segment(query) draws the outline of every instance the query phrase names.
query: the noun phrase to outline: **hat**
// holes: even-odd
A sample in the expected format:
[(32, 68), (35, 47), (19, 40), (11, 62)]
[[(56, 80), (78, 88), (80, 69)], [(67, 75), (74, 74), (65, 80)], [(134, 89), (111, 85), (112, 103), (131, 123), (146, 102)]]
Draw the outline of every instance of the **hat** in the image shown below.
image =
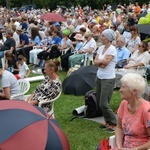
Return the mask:
[(78, 40), (83, 41), (83, 39), (82, 34), (77, 34), (73, 37)]
[(16, 26), (16, 31), (22, 31), (22, 28), (18, 26), (17, 28)]
[(115, 32), (111, 29), (106, 29), (101, 33), (110, 41), (111, 41), (115, 40), (116, 37)]
[(54, 25), (55, 26), (60, 26), (60, 23), (59, 22), (55, 22)]
[(67, 36), (71, 35), (70, 34), (70, 30), (68, 29), (66, 29), (62, 31), (63, 34)]

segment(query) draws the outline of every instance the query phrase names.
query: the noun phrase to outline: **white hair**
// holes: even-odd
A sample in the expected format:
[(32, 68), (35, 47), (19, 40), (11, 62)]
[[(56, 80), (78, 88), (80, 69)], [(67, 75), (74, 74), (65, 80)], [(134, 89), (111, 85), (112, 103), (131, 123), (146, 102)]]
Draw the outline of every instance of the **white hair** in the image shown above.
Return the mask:
[(121, 78), (121, 82), (124, 83), (129, 87), (130, 91), (134, 91), (132, 90), (137, 89), (138, 93), (138, 95), (136, 96), (140, 97), (144, 94), (146, 86), (146, 84), (145, 80), (141, 75), (134, 73), (128, 73), (126, 74)]

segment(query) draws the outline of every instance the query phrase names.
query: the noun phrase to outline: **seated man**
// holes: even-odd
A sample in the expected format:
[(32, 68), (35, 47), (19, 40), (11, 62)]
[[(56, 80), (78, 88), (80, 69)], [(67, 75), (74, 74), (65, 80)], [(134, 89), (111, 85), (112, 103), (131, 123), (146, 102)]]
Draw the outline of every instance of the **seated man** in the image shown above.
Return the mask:
[(20, 92), (19, 85), (16, 78), (15, 77), (12, 73), (6, 70), (4, 70), (1, 68), (0, 67), (0, 72), (1, 86), (2, 88), (0, 92), (0, 100), (6, 100), (4, 99), (9, 100), (11, 96), (12, 95), (19, 94)]
[(6, 50), (10, 50), (10, 52), (15, 54), (15, 50), (16, 44), (15, 40), (11, 37), (13, 37), (13, 31), (9, 29), (6, 31), (6, 37), (7, 39), (4, 43), (0, 48), (0, 59), (4, 57), (4, 51)]
[(123, 66), (124, 65), (120, 66), (119, 67), (119, 63), (117, 63), (123, 60), (128, 60), (130, 56), (130, 52), (125, 46), (125, 38), (123, 36), (119, 36), (121, 37), (118, 37), (116, 45), (117, 45), (117, 61), (116, 68), (122, 68)]
[(19, 36), (20, 40), (20, 44), (17, 46), (15, 47), (18, 49), (24, 47), (25, 45), (29, 45), (29, 39), (26, 33), (23, 33), (21, 27), (17, 27), (16, 30), (16, 31)]

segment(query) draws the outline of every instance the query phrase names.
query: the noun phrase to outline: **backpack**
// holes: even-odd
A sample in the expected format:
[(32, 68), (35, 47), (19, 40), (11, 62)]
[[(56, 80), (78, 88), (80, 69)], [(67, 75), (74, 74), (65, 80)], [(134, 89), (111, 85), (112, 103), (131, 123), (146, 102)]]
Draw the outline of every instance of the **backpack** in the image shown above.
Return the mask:
[(85, 94), (85, 102), (84, 115), (85, 117), (90, 118), (101, 116), (102, 116), (102, 112), (101, 112), (100, 108), (96, 99), (96, 92), (93, 90), (89, 91)]

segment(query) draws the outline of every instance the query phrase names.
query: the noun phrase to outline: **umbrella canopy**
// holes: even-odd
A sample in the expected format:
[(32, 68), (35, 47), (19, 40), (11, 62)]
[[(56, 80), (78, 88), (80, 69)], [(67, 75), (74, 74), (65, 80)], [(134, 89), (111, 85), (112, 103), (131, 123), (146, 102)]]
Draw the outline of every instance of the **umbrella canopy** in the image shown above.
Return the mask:
[(15, 150), (69, 150), (69, 144), (67, 139), (65, 135), (60, 128), (56, 120), (49, 116), (48, 115), (42, 108), (32, 106), (26, 102), (22, 101), (8, 100), (7, 100), (0, 101), (0, 149)]
[(64, 93), (67, 94), (79, 95), (83, 95), (90, 90), (95, 86), (95, 82), (96, 74), (98, 68), (96, 66), (90, 65), (92, 66), (83, 66), (79, 68), (79, 69), (75, 71), (64, 80), (62, 84), (63, 90)]
[(42, 19), (47, 21), (51, 21), (58, 22), (65, 21), (65, 17), (64, 19), (60, 14), (54, 13), (48, 13), (41, 15), (40, 19)]

